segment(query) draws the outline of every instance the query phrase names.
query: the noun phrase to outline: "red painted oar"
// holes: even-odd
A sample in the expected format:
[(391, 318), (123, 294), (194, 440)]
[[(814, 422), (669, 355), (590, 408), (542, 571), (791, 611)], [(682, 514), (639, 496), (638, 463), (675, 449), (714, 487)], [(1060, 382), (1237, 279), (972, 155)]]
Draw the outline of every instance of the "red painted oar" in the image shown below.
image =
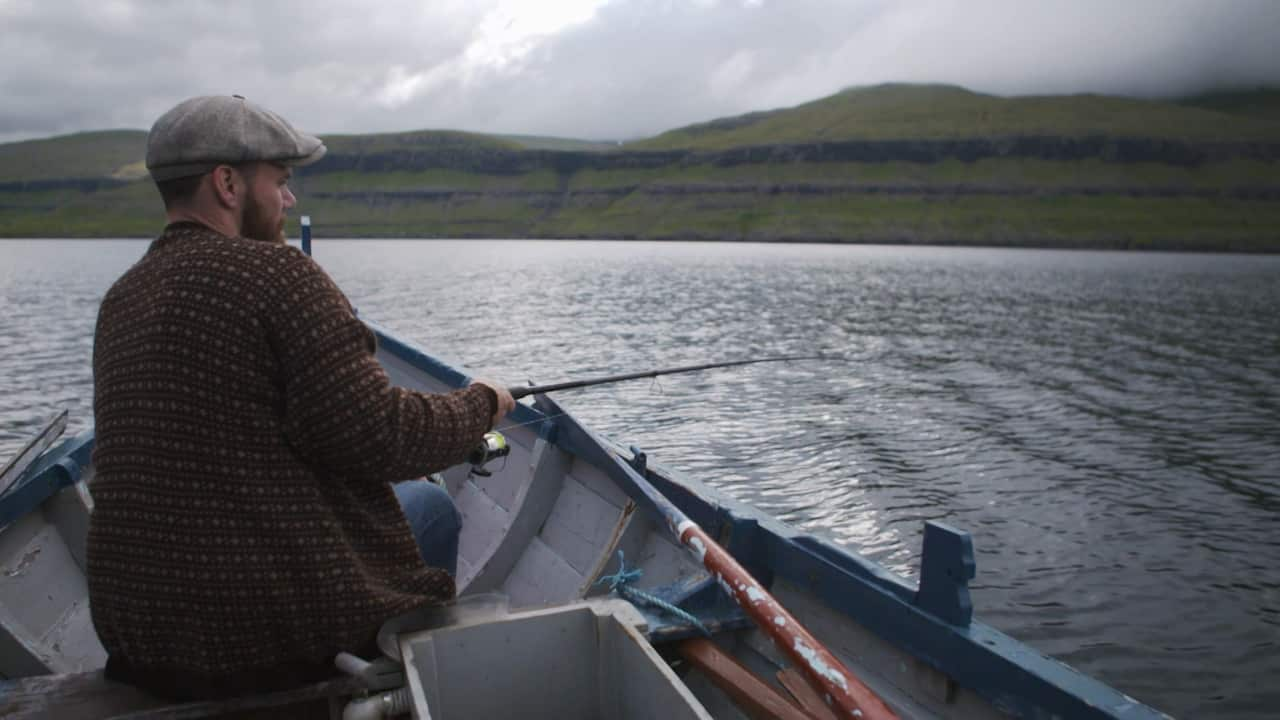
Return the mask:
[(538, 407), (555, 420), (563, 435), (556, 441), (570, 446), (574, 452), (596, 462), (635, 500), (669, 528), (680, 544), (698, 560), (783, 653), (787, 655), (829, 704), (844, 716), (876, 720), (889, 720), (897, 717), (879, 697), (852, 673), (787, 611), (726, 551), (654, 487), (647, 479), (545, 395), (539, 395)]
[(851, 672), (810, 633), (727, 552), (696, 524), (686, 518), (677, 528), (680, 542), (690, 549), (743, 609), (806, 676), (829, 704), (850, 716), (878, 720), (897, 717), (877, 695)]

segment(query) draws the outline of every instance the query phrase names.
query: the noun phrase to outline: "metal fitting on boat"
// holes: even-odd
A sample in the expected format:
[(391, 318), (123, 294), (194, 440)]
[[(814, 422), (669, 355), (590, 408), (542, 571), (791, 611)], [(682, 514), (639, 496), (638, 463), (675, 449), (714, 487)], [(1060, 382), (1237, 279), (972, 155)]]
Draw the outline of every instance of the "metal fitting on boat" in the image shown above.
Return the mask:
[(412, 699), (409, 688), (403, 687), (392, 691), (369, 697), (352, 700), (345, 707), (343, 713), (343, 720), (379, 720), (409, 714), (412, 709)]

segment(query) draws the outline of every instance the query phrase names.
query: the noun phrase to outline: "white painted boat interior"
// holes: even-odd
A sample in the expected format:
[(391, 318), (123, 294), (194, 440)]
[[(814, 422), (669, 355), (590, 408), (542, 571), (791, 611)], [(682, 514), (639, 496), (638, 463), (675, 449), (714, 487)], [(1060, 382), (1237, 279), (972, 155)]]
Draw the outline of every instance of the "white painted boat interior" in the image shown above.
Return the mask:
[(712, 718), (637, 629), (646, 622), (626, 601), (599, 600), (515, 613), (491, 622), (407, 634), (400, 637), (400, 649), (408, 670), (406, 678), (416, 709), (428, 708), (433, 720), (510, 716), (511, 708), (522, 708), (521, 717), (572, 720), (613, 717), (622, 720), (700, 720)]
[[(565, 656), (588, 653), (565, 668), (569, 674), (582, 672), (582, 662), (607, 662), (582, 649), (586, 634), (615, 633), (601, 645), (618, 651), (618, 670), (639, 673), (638, 686), (662, 694), (671, 671), (665, 663), (646, 681), (656, 650), (636, 634), (635, 623), (613, 618), (592, 625), (572, 614), (536, 610), (571, 604), (608, 591), (595, 581), (616, 569), (617, 551), (624, 551), (628, 565), (645, 571), (638, 587), (653, 587), (704, 577), (707, 572), (661, 531), (601, 470), (540, 439), (537, 424), (506, 428), (511, 455), (492, 464), (489, 478), (473, 474), (463, 465), (445, 472), (445, 481), (463, 516), (458, 583), (464, 596), (496, 591), (507, 596), (514, 617), (539, 618), (526, 625), (506, 625), (497, 637), (475, 629), (466, 647), (480, 647), (503, 640), (527, 650), (517, 654), (524, 660), (566, 661)], [(89, 619), (84, 550), (91, 500), (88, 490), (93, 468), (85, 467), (83, 480), (0, 532), (0, 674), (9, 679), (47, 673), (83, 672), (101, 667), (106, 659)], [(780, 580), (773, 589), (776, 597), (850, 668), (904, 717), (1003, 717), (990, 704), (801, 591)], [(603, 715), (563, 715), (567, 717), (704, 717), (696, 707), (685, 708), (681, 694), (691, 692), (712, 717), (745, 718), (734, 702), (696, 669), (674, 664), (682, 673), (670, 706), (655, 704), (655, 715), (616, 713), (616, 706), (598, 706)], [(790, 664), (761, 632), (750, 629), (719, 634), (715, 641), (761, 677), (777, 685), (776, 673)], [(424, 659), (440, 676), (434, 681), (469, 682), (478, 695), (485, 694), (476, 677), (444, 658), (444, 638), (411, 641), (412, 657)], [(383, 352), (378, 356), (395, 384), (427, 391), (448, 389), (398, 356)], [(611, 676), (605, 685), (626, 695), (630, 681)], [(414, 692), (430, 698), (430, 682), (421, 674)], [(507, 666), (494, 660), (493, 673)], [(513, 664), (510, 673), (525, 672)]]
[[(628, 567), (639, 567), (644, 573), (637, 586), (648, 589), (708, 574), (658, 528), (600, 470), (538, 440), (536, 425), (503, 430), (513, 451), (505, 462), (496, 461), (491, 477), (472, 476), (464, 466), (445, 472), (446, 485), (464, 517), (458, 564), (461, 596), (496, 590), (508, 596), (513, 609), (568, 603), (605, 591), (595, 581), (616, 569), (617, 550), (624, 551)], [(851, 670), (904, 717), (996, 718), (1005, 716), (981, 698), (800, 591), (781, 582), (773, 594)], [(790, 663), (762, 632), (750, 628), (716, 638), (758, 676), (771, 679)], [(730, 698), (694, 668), (682, 678), (715, 718), (746, 718)], [(450, 389), (388, 352), (378, 355), (394, 384), (430, 392)]]
[(81, 672), (105, 665), (106, 655), (91, 624), (85, 568), (85, 542), (92, 503), (87, 484), (91, 479), (93, 469), (87, 468), (81, 481), (50, 498), (41, 507), (0, 530), (0, 676), (11, 678), (37, 674)]
[[(508, 457), (493, 464), (489, 478), (475, 475), (462, 465), (445, 472), (446, 484), (464, 520), (459, 549), (458, 583), (463, 595), (497, 590), (507, 595), (513, 608), (544, 606), (574, 601), (605, 590), (595, 582), (616, 566), (617, 551), (621, 548), (629, 564), (645, 571), (638, 587), (653, 587), (707, 574), (662, 532), (655, 532), (652, 522), (635, 511), (635, 504), (600, 470), (538, 439), (538, 426), (518, 426), (504, 431), (512, 451)], [(395, 356), (385, 352), (378, 357), (396, 385), (437, 393), (448, 389)]]

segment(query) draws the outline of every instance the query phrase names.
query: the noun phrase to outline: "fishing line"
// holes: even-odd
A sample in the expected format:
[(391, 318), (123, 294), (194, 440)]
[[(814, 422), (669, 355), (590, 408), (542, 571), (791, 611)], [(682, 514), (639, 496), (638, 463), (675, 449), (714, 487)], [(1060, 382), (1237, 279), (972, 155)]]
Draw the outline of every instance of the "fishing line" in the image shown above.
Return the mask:
[[(507, 388), (514, 398), (519, 399), (533, 394), (595, 386), (651, 377), (650, 391), (665, 394), (663, 387), (657, 377), (661, 376), (762, 363), (813, 360), (850, 362), (853, 358), (827, 355), (795, 355), (748, 359), (653, 370), (544, 385), (518, 386)], [(508, 430), (561, 417), (569, 413), (560, 413), (530, 421), (494, 428), (494, 431)]]
[(666, 368), (541, 385), (529, 387), (525, 386), (510, 387), (509, 390), (514, 398), (518, 399), (529, 395), (609, 384), (637, 379), (693, 372), (762, 363), (813, 360), (827, 361), (844, 359), (839, 357), (823, 355), (791, 355), (718, 362), (687, 366)]
[(540, 423), (569, 415), (566, 411), (556, 414), (544, 416), (537, 419), (521, 423), (514, 424), (501, 427), (496, 427), (492, 430), (499, 432), (521, 427)]

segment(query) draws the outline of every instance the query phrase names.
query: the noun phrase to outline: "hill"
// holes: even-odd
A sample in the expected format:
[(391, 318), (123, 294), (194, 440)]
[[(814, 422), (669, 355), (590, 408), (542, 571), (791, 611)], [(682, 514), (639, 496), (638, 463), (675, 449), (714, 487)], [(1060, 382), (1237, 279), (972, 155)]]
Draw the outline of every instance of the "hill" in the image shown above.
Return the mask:
[(1206, 96), (1198, 102), (1175, 102), (1089, 95), (1002, 98), (945, 85), (882, 85), (849, 89), (832, 96), (787, 109), (753, 113), (684, 127), (627, 146), (634, 149), (722, 149), (741, 146), (822, 141), (985, 138), (1016, 136), (1047, 136), (1071, 138), (1101, 136), (1203, 141), (1280, 141), (1280, 124), (1258, 113), (1224, 112), (1228, 107), (1253, 106), (1247, 99), (1233, 106), (1231, 96)]
[[(893, 85), (851, 89), (804, 105), (696, 124), (623, 146), (570, 139), (444, 131), (325, 136), (329, 155), (297, 173), (294, 186), (302, 210), (313, 216), (318, 235), (421, 237), (552, 237), (914, 243), (1280, 251), (1280, 125), (1273, 119), (1276, 91), (1210, 94), (1164, 102), (1097, 96), (999, 98), (954, 87)], [(145, 236), (156, 234), (161, 217), (159, 200), (142, 167), (146, 135), (140, 131), (111, 131), (0, 145), (0, 237)]]
[(53, 138), (14, 143), (0, 144), (0, 182), (44, 180), (68, 178), (104, 178), (135, 179), (145, 176), (145, 168), (146, 132), (138, 130), (115, 130), (79, 133)]
[(1244, 90), (1240, 89), (1210, 92), (1178, 99), (1179, 104), (1280, 124), (1280, 89), (1257, 88)]
[(323, 137), (329, 152), (339, 154), (362, 154), (392, 152), (415, 152), (444, 153), (465, 150), (513, 151), (521, 148), (520, 143), (488, 135), (458, 131), (442, 130), (423, 130), (410, 132), (349, 135), (327, 135)]

